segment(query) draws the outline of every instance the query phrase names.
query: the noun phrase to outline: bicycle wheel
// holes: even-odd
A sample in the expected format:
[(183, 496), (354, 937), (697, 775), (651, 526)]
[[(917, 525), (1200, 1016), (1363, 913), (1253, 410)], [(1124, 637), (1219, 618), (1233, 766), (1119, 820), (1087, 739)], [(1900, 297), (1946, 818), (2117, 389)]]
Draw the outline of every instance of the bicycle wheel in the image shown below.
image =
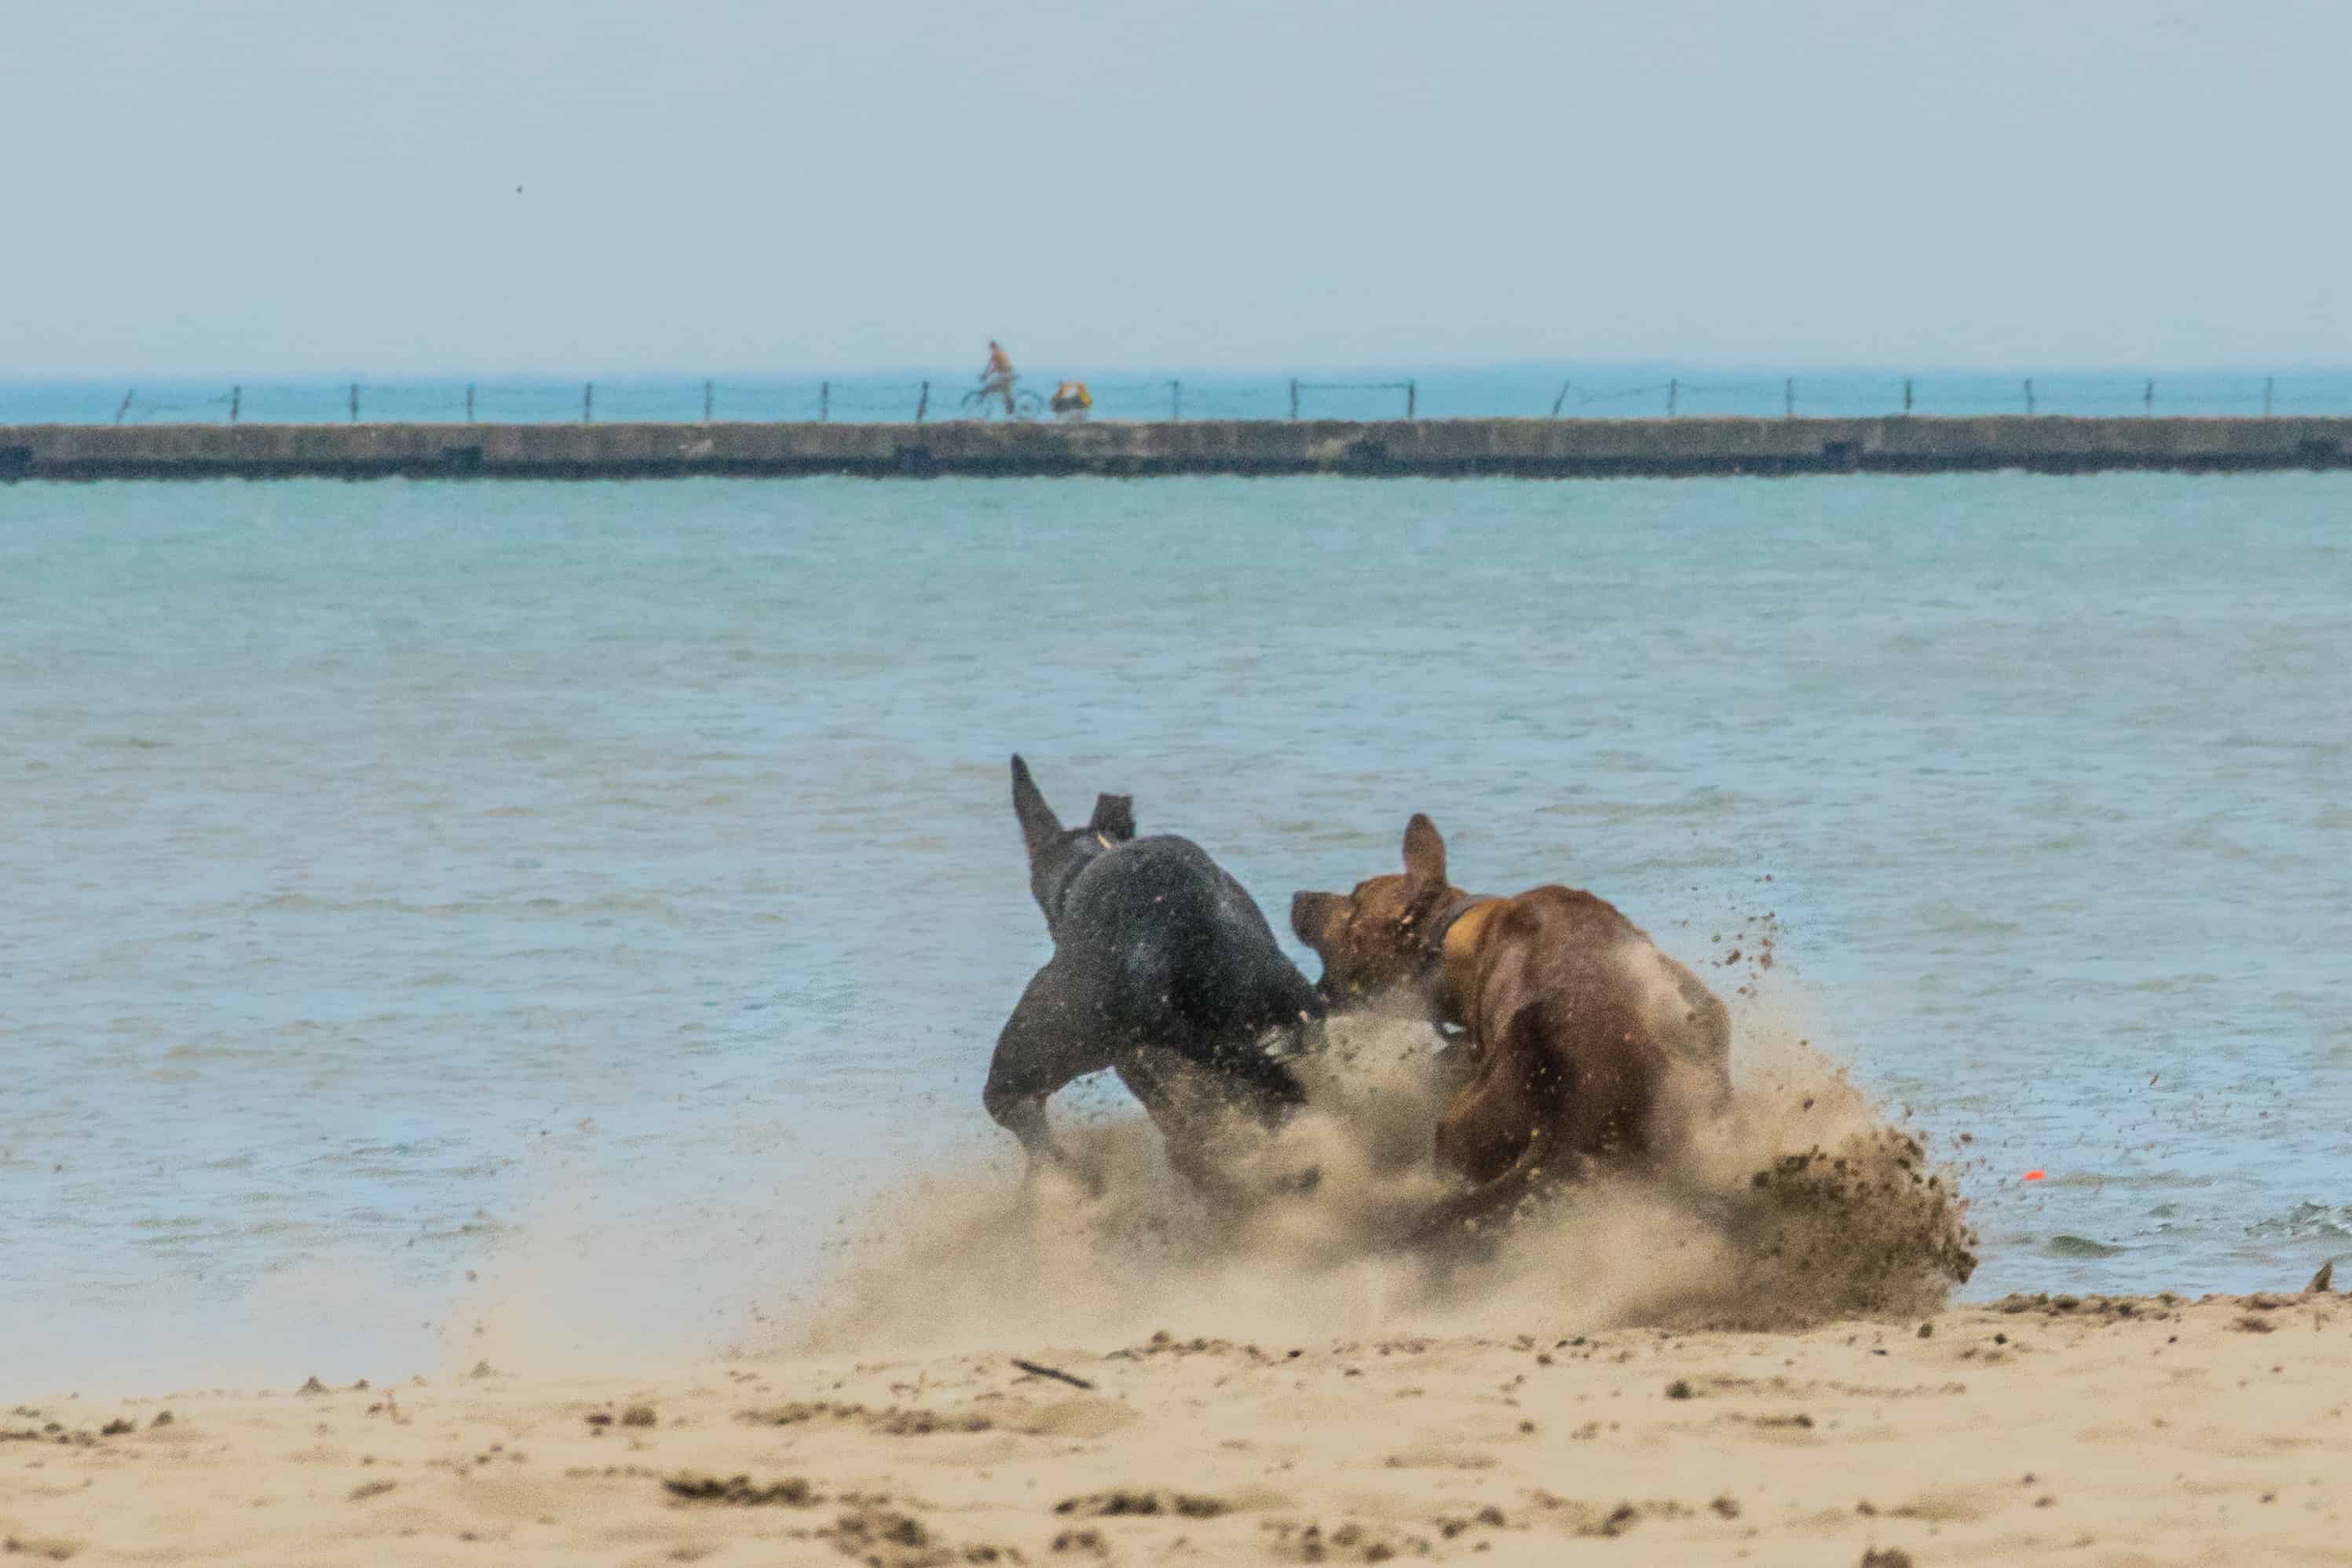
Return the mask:
[(1022, 391), (1015, 393), (1014, 411), (1019, 417), (1032, 419), (1039, 417), (1045, 408), (1044, 398), (1034, 391)]

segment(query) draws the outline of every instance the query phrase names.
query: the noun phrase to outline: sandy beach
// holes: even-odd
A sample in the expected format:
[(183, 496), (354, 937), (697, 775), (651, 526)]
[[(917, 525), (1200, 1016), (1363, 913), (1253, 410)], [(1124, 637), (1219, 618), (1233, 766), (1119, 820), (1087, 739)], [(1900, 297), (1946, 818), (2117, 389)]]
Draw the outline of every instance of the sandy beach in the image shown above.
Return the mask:
[(1251, 1202), (1208, 1205), (1170, 1173), (1148, 1121), (1070, 1129), (1070, 1172), (942, 1165), (880, 1195), (813, 1297), (736, 1349), (604, 1353), (572, 1344), (522, 1278), (445, 1371), (367, 1383), (331, 1366), (308, 1385), (26, 1401), (0, 1415), (0, 1540), (31, 1559), (226, 1563), (852, 1562), (898, 1568), (973, 1563), (1381, 1562), (1404, 1558), (1788, 1563), (2346, 1562), (2352, 1536), (2352, 1305), (2332, 1291), (2264, 1296), (2038, 1296), (1947, 1304), (1975, 1262), (1950, 1176), (1827, 1062), (1801, 1050), (1758, 1061), (1732, 1104), (1650, 1181), (1593, 1182), (1439, 1261), (1375, 1243), (1399, 1202), (1433, 1180), (1418, 1150), (1435, 1075), (1412, 1029), (1368, 1019), (1350, 1026), (1318, 1070), (1318, 1102), (1253, 1155), (1268, 1177), (1312, 1160), (1313, 1182), (1263, 1180)]
[[(76, 1399), (16, 1406), (0, 1422), (0, 1536), (23, 1559), (249, 1563), (593, 1563), (1381, 1562), (1394, 1558), (1786, 1563), (2347, 1562), (2352, 1541), (2352, 1311), (2339, 1295), (2206, 1298), (2016, 1298), (1906, 1322), (1847, 1321), (1793, 1333), (1631, 1329), (1557, 1341), (1540, 1334), (1293, 1343), (1192, 1339), (1181, 1324), (1129, 1345), (1024, 1343), (927, 1360), (724, 1360), (661, 1375), (523, 1379), (492, 1368), (390, 1386), (205, 1392), (97, 1406)], [(1091, 1385), (1021, 1369), (1024, 1360)]]

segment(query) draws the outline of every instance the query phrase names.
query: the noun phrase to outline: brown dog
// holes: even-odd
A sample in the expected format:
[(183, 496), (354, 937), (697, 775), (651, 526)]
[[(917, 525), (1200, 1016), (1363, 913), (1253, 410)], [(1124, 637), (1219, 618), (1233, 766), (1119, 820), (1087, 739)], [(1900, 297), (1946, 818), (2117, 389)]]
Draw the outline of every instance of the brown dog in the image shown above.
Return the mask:
[(1645, 1158), (1660, 1134), (1659, 1114), (1686, 1072), (1701, 1103), (1712, 1106), (1728, 1094), (1729, 1013), (1694, 973), (1664, 954), (1615, 907), (1588, 892), (1549, 884), (1509, 898), (1470, 897), (1447, 883), (1444, 841), (1427, 816), (1414, 815), (1403, 837), (1404, 873), (1363, 881), (1349, 894), (1302, 892), (1293, 899), (1292, 927), (1325, 961), (1323, 988), (1334, 1006), (1402, 988), (1420, 990), (1433, 1020), (1466, 1030), (1469, 1079), (1454, 1095), (1435, 1130), (1435, 1156), (1471, 1183), (1415, 1228), (1418, 1236), (1510, 1209), (1545, 1177), (1575, 1177), (1601, 1160)]

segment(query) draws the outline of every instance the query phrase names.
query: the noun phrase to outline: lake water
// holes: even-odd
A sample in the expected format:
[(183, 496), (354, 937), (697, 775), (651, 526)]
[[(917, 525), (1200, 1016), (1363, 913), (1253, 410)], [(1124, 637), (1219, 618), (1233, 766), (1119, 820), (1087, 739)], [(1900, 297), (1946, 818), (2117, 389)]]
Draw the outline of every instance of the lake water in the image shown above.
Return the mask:
[(1281, 923), (1290, 892), (1389, 870), (1408, 813), (1436, 815), (1464, 884), (1502, 891), (1555, 879), (1597, 889), (1694, 962), (1736, 921), (1772, 912), (1784, 927), (1771, 1002), (1968, 1165), (1987, 1256), (1970, 1291), (2290, 1288), (2352, 1244), (2352, 478), (2141, 476), (1561, 483), (1293, 480), (0, 486), (0, 1387), (437, 1367), (492, 1313), (621, 1344), (715, 1345), (773, 1309), (887, 1172), (1004, 1144), (977, 1103), (995, 1030), (1045, 947), (1005, 797), (1005, 756), (1019, 747), (1068, 816), (1103, 789), (1133, 791), (1144, 830), (1182, 831), (1215, 852)]

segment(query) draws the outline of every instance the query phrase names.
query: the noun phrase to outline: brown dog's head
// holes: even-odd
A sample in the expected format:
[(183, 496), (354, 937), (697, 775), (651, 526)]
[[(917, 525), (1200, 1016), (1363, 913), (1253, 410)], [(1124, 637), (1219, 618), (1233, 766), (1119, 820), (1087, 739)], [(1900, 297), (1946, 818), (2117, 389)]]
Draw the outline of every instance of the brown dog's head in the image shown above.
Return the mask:
[(1444, 840), (1427, 816), (1413, 815), (1403, 837), (1403, 873), (1377, 876), (1359, 883), (1349, 894), (1303, 891), (1294, 896), (1291, 918), (1294, 931), (1323, 961), (1322, 992), (1335, 1005), (1365, 999), (1427, 977), (1430, 954), (1428, 933), (1440, 914), (1462, 895), (1447, 883)]

